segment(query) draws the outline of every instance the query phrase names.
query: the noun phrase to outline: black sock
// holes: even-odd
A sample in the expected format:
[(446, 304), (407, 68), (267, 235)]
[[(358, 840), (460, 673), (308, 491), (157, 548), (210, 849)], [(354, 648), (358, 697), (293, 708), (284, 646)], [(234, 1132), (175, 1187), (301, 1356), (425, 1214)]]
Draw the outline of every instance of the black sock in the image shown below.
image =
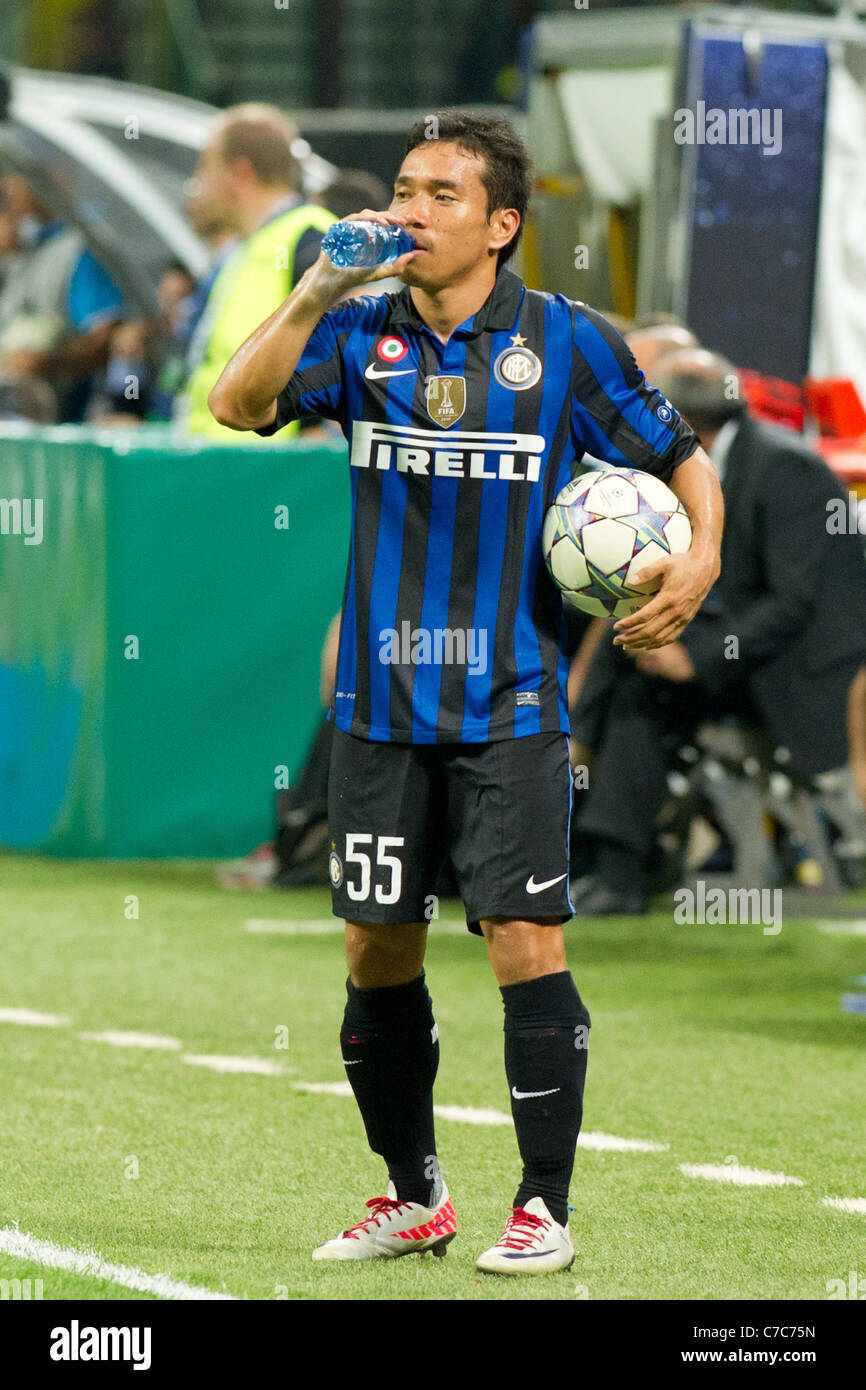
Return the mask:
[(362, 1115), (370, 1148), (384, 1158), (399, 1199), (429, 1205), (438, 1179), (433, 1116), (433, 1086), (439, 1062), (438, 1032), (433, 1018), (432, 1005), (423, 970), (417, 979), (406, 984), (374, 989), (358, 989), (347, 979), (348, 996), (340, 1038), (346, 1073)]
[(596, 844), (595, 872), (608, 888), (626, 895), (643, 897), (645, 889), (645, 873), (641, 858), (637, 851), (628, 845), (606, 838), (600, 838)]
[(523, 1161), (523, 1177), (513, 1205), (522, 1206), (534, 1197), (541, 1196), (556, 1223), (567, 1224), (568, 1193), (581, 1121), (590, 1018), (568, 970), (500, 988), (505, 1008), (505, 1065), (519, 1150)]

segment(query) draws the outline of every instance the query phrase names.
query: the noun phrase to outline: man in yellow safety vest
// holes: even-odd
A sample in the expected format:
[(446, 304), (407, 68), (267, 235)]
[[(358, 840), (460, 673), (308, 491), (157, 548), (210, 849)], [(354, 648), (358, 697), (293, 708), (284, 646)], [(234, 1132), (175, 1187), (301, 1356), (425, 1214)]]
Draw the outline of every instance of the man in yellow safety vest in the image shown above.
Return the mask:
[[(300, 192), (300, 169), (291, 147), (298, 134), (291, 121), (273, 106), (252, 104), (234, 107), (221, 115), (195, 171), (195, 200), (200, 210), (206, 209), (213, 222), (234, 229), (240, 239), (216, 268), (203, 311), (190, 343), (187, 383), (175, 402), (175, 418), (188, 432), (238, 444), (236, 433), (218, 424), (207, 407), (207, 397), (229, 359), (250, 334), (279, 306), (318, 256), (323, 233), (337, 219), (321, 206), (305, 202)], [(298, 432), (296, 421), (280, 436)]]

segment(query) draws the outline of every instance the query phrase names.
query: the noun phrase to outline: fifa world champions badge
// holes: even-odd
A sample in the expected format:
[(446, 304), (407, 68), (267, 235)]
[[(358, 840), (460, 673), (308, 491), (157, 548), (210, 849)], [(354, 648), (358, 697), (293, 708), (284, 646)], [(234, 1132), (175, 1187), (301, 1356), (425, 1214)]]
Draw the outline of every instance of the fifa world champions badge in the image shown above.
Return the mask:
[(466, 410), (466, 382), (464, 377), (450, 376), (432, 376), (427, 379), (426, 388), (426, 406), (428, 414), (435, 424), (447, 429), (461, 419)]

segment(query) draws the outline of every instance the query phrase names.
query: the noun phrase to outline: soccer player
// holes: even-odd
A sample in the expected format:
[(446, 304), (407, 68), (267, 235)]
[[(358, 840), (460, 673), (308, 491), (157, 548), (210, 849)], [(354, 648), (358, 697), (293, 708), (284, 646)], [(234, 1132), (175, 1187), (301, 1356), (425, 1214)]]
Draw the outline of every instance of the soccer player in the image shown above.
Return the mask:
[[(448, 851), (471, 931), (483, 936), (504, 1003), (505, 1067), (523, 1172), (502, 1235), (476, 1262), (482, 1271), (534, 1275), (565, 1268), (575, 1259), (566, 1205), (581, 1117), (590, 1019), (566, 963), (562, 925), (570, 916), (568, 845), (570, 794), (563, 608), (541, 557), (542, 518), (586, 452), (619, 465), (634, 465), (667, 480), (692, 516), (693, 547), (644, 573), (661, 576), (661, 589), (639, 613), (618, 622), (616, 642), (635, 652), (674, 641), (718, 576), (723, 501), (715, 473), (696, 437), (664, 398), (646, 383), (619, 334), (596, 311), (561, 296), (530, 291), (505, 265), (519, 241), (532, 184), (529, 152), (505, 121), (451, 111), (420, 121), (411, 131), (389, 210), (357, 216), (408, 228), (417, 248), (377, 271), (336, 269), (323, 253), (284, 303), (235, 353), (210, 396), (210, 408), (224, 426), (269, 435), (306, 412), (338, 420), (351, 446), (352, 531), (332, 716), (335, 726), (329, 788), (330, 871), (334, 914), (346, 918), (348, 997), (341, 1034), (342, 1054), (371, 1148), (388, 1166), (388, 1195), (369, 1200), (367, 1217), (315, 1250), (314, 1259), (384, 1259), (428, 1248), (441, 1255), (456, 1231), (455, 1213), (436, 1158), (432, 1099), (440, 1046), (423, 968), (432, 885)], [(406, 283), (398, 294), (337, 300), (358, 283), (395, 273)]]

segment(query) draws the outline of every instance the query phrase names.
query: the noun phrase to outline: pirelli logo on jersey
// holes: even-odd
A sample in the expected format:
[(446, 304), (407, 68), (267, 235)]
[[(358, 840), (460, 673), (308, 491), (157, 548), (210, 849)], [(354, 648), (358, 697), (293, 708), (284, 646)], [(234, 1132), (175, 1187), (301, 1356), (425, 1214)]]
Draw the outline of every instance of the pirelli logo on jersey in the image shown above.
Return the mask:
[(425, 476), (535, 482), (540, 478), (545, 438), (535, 434), (470, 431), (444, 433), (412, 427), (354, 420), (350, 461), (352, 467), (388, 470)]

